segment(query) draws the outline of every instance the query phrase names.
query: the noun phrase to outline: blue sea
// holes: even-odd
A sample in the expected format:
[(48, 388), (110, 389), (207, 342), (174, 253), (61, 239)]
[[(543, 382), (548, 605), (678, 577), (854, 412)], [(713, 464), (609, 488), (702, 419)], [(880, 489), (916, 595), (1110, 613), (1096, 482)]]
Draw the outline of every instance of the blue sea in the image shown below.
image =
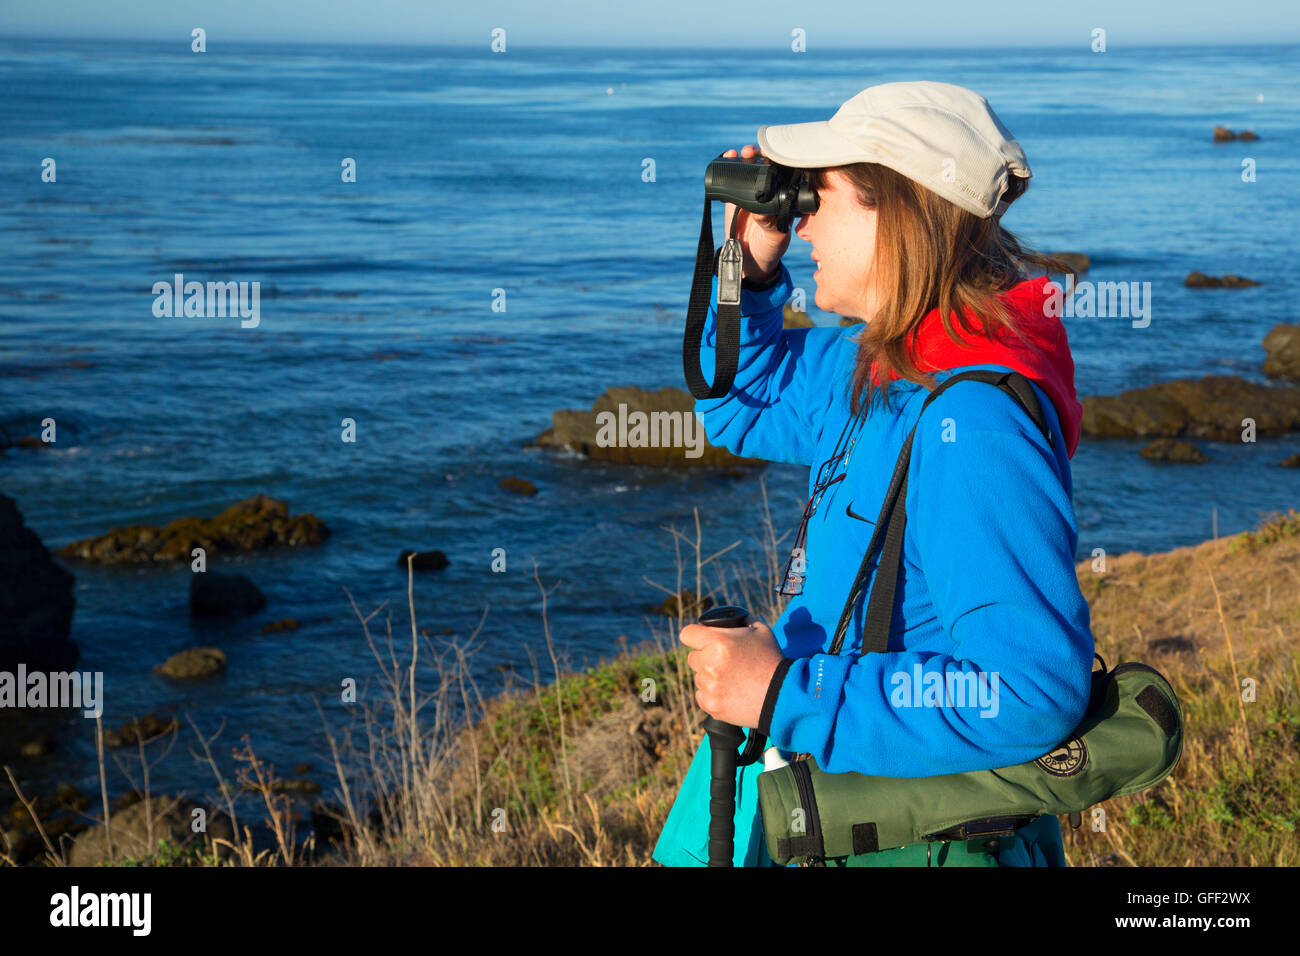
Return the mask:
[[(0, 456), (0, 485), (51, 549), (116, 526), (211, 514), (259, 491), (321, 516), (334, 531), (325, 546), (213, 561), (212, 568), (248, 573), (270, 599), (265, 613), (230, 624), (193, 623), (187, 609), (188, 569), (75, 567), (80, 668), (106, 674), (106, 724), (165, 708), (234, 743), (242, 733), (283, 772), (305, 759), (329, 788), (315, 698), (334, 714), (341, 680), (375, 672), (348, 594), (366, 613), (388, 601), (397, 635), (408, 626), (401, 549), (443, 549), (451, 566), (415, 580), (419, 627), (464, 638), (481, 625), (475, 676), (491, 691), (508, 667), (551, 678), (542, 628), (540, 578), (557, 650), (576, 667), (649, 637), (655, 582), (676, 587), (672, 526), (692, 533), (698, 508), (707, 553), (741, 542), (729, 557), (757, 556), (765, 488), (779, 534), (798, 522), (808, 469), (778, 464), (742, 476), (618, 467), (528, 445), (559, 408), (585, 408), (609, 385), (682, 386), (681, 338), (699, 228), (704, 166), (722, 150), (754, 142), (757, 126), (825, 119), (860, 88), (894, 79), (937, 79), (983, 92), (1026, 149), (1035, 178), (1005, 223), (1035, 248), (1091, 254), (1090, 281), (1151, 282), (1152, 314), (1146, 329), (1125, 318), (1067, 318), (1080, 395), (1104, 394), (1184, 376), (1234, 374), (1261, 381), (1262, 338), (1275, 323), (1296, 321), (1300, 254), (1300, 47), (961, 50), (761, 51), (420, 48), (216, 44), (198, 55), (178, 44), (0, 40), (0, 423), (13, 439), (57, 421), (55, 447)], [(1200, 442), (1212, 461), (1197, 467), (1158, 466), (1138, 457), (1141, 441), (1083, 442), (1073, 461), (1080, 555), (1164, 550), (1253, 527), (1264, 513), (1297, 505), (1298, 473), (1274, 464), (1300, 448), (1300, 434), (1248, 444)], [(261, 282), (260, 319), (155, 317), (153, 286), (180, 273), (188, 280)], [(20, 765), (22, 780), (95, 783), (91, 722), (70, 717), (54, 756)], [(196, 644), (222, 646), (231, 661), (224, 678), (174, 686), (151, 669), (173, 653)], [(212, 783), (180, 748), (153, 772), (155, 790)], [(1184, 289), (1188, 271), (1244, 274), (1265, 284), (1237, 291)], [(796, 238), (787, 259), (797, 285), (813, 290), (808, 245)], [(1257, 130), (1258, 142), (1211, 143), (1215, 124)], [(496, 487), (510, 475), (533, 480), (540, 493), (521, 498)], [(303, 622), (296, 632), (261, 635), (261, 624), (289, 616)], [(341, 441), (342, 419), (356, 421), (356, 443)], [(44, 158), (56, 160), (56, 183), (41, 181)], [(356, 182), (341, 181), (343, 159), (355, 160)], [(491, 571), (496, 548), (506, 549), (506, 572)]]

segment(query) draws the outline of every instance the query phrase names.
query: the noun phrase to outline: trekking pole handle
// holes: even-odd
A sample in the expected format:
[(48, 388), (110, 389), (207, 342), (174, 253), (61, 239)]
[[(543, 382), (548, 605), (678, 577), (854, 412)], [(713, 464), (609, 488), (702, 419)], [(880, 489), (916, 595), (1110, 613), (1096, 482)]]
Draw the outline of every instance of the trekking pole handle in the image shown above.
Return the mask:
[[(743, 729), (710, 716), (702, 722), (710, 743), (711, 758), (709, 845), (709, 867), (731, 867), (733, 863), (735, 828), (734, 822), (738, 749), (746, 740)], [(698, 623), (704, 626), (723, 628), (748, 627), (750, 615), (746, 609), (735, 606), (724, 606), (712, 609), (701, 616)]]

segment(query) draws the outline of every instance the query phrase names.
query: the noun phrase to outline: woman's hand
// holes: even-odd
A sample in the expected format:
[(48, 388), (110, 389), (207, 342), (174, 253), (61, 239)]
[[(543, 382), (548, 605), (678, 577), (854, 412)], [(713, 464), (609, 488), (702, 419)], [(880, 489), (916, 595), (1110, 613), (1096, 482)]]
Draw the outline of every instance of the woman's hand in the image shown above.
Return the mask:
[[(742, 277), (755, 281), (770, 279), (779, 268), (781, 260), (791, 241), (791, 233), (777, 230), (775, 216), (756, 214), (727, 202), (725, 206), (724, 237), (729, 237), (733, 217), (738, 213), (740, 217), (737, 228), (737, 238), (743, 250)], [(743, 148), (741, 159), (760, 155), (756, 146), (746, 144)], [(730, 149), (722, 155), (727, 158), (736, 157), (736, 149)]]
[(694, 649), (687, 657), (687, 663), (696, 674), (696, 702), (709, 716), (737, 726), (753, 728), (759, 722), (764, 701), (772, 678), (783, 656), (771, 629), (761, 622), (752, 622), (745, 628), (718, 628), (695, 624), (684, 627), (680, 634), (681, 643)]

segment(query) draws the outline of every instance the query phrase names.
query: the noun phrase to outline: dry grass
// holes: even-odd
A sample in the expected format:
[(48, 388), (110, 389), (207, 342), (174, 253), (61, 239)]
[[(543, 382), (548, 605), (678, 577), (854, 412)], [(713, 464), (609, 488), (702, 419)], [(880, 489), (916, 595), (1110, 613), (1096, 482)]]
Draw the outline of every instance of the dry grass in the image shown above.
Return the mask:
[[(412, 581), (408, 577), (406, 620), (397, 625), (385, 607), (357, 617), (381, 672), (379, 694), (362, 694), (349, 727), (338, 728), (319, 710), (334, 759), (336, 813), (343, 837), (326, 848), (296, 838), (294, 811), (248, 743), (238, 752), (242, 789), (253, 792), (260, 826), (273, 837), (260, 845), (242, 822), (205, 737), (194, 728), (234, 826), (228, 840), (207, 839), (202, 853), (144, 861), (241, 865), (646, 865), (685, 771), (702, 735), (693, 684), (675, 635), (701, 608), (679, 605), (677, 617), (646, 618), (649, 640), (587, 670), (570, 672), (556, 653), (546, 614), (547, 588), (533, 571), (544, 605), (539, 625), (550, 666), (544, 670), (533, 657), (531, 678), (485, 700), (472, 677), (478, 630), (465, 641), (430, 641), (416, 627)], [(1270, 518), (1253, 532), (1153, 555), (1127, 554), (1109, 558), (1104, 572), (1083, 561), (1076, 570), (1091, 609), (1097, 649), (1111, 666), (1123, 660), (1144, 660), (1169, 677), (1183, 706), (1187, 737), (1182, 761), (1170, 778), (1146, 793), (1105, 803), (1105, 828), (1065, 829), (1067, 857), (1073, 865), (1294, 865), (1299, 862), (1300, 748), (1300, 526), (1295, 512)], [(780, 544), (769, 516), (765, 523), (761, 567), (723, 564), (735, 543), (706, 554), (697, 514), (692, 535), (669, 528), (677, 558), (675, 583), (650, 583), (669, 595), (691, 590), (717, 603), (736, 603), (773, 622), (783, 609), (772, 591), (780, 570)], [(67, 862), (42, 830), (47, 863)], [(149, 762), (142, 744), (139, 756), (147, 798)], [(101, 749), (101, 799), (107, 800)]]
[[(468, 643), (435, 643), (421, 638), (414, 622), (399, 648), (389, 617), (382, 640), (371, 637), (371, 615), (358, 615), (385, 676), (381, 707), (364, 712), (359, 730), (337, 738), (329, 731), (344, 809), (345, 859), (363, 864), (520, 865), (646, 865), (685, 769), (702, 735), (691, 675), (675, 642), (678, 631), (698, 614), (700, 606), (678, 601), (677, 616), (648, 620), (649, 640), (584, 672), (566, 671), (557, 656), (546, 613), (549, 591), (533, 569), (542, 600), (541, 629), (551, 669), (543, 675), (534, 658), (532, 680), (485, 701), (471, 677), (474, 634)], [(716, 604), (739, 603), (771, 621), (781, 612), (769, 582), (776, 579), (777, 540), (770, 519), (764, 525), (767, 567), (738, 570), (719, 562), (739, 541), (706, 555), (697, 512), (693, 536), (672, 527), (677, 572), (674, 586), (648, 582), (666, 593), (681, 594), (686, 587)], [(434, 674), (435, 691), (422, 700), (414, 693), (419, 660)], [(421, 719), (427, 706), (434, 708), (432, 720)], [(413, 598), (408, 591), (408, 614), (413, 615)]]
[[(1098, 650), (1110, 665), (1139, 658), (1160, 669), (1177, 689), (1187, 725), (1184, 757), (1173, 775), (1155, 789), (1105, 804), (1105, 828), (1070, 831), (1064, 817), (1068, 858), (1073, 865), (1294, 865), (1297, 861), (1296, 825), (1300, 822), (1300, 664), (1295, 651), (1300, 629), (1300, 539), (1293, 516), (1275, 516), (1251, 532), (1161, 554), (1112, 557), (1103, 574), (1084, 561), (1076, 570), (1089, 602)], [(471, 755), (472, 774), (462, 765), (445, 800), (478, 808), (458, 828), (426, 833), (426, 851), (412, 860), (453, 864), (584, 865), (645, 865), (701, 734), (692, 686), (672, 639), (685, 620), (677, 619), (653, 643), (594, 668), (543, 686), (535, 671), (533, 688), (490, 701), (474, 725), (461, 731), (452, 750)], [(750, 568), (710, 589), (706, 572), (721, 553), (705, 558), (697, 524), (693, 540), (674, 531), (679, 561), (675, 593), (693, 583), (695, 592), (751, 607), (769, 621), (778, 618), (781, 607), (763, 602), (777, 576), (778, 547), (767, 522), (766, 568)], [(494, 833), (482, 808), (498, 808), (508, 828)], [(656, 700), (641, 700), (646, 679), (654, 681)]]
[(1096, 573), (1087, 561), (1078, 566), (1080, 584), (1090, 604), (1097, 649), (1110, 664), (1139, 658), (1165, 673), (1178, 694), (1185, 720), (1185, 745), (1181, 762), (1169, 779), (1146, 793), (1106, 803), (1106, 832), (1066, 830), (1067, 856), (1076, 865), (1110, 864), (1191, 866), (1296, 865), (1300, 860), (1296, 831), (1300, 818), (1300, 661), (1296, 654), (1300, 628), (1300, 533), (1294, 519), (1281, 516), (1266, 521), (1256, 531), (1151, 555), (1127, 554), (1109, 559), (1105, 573)]

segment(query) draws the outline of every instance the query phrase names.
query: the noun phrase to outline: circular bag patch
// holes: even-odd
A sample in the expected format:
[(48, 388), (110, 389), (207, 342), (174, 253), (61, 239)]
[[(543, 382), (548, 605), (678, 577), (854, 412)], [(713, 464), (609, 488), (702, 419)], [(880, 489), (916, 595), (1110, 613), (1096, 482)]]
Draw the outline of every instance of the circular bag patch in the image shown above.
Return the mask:
[(1079, 737), (1072, 737), (1034, 762), (1052, 776), (1065, 777), (1072, 776), (1080, 772), (1087, 763), (1087, 747)]

